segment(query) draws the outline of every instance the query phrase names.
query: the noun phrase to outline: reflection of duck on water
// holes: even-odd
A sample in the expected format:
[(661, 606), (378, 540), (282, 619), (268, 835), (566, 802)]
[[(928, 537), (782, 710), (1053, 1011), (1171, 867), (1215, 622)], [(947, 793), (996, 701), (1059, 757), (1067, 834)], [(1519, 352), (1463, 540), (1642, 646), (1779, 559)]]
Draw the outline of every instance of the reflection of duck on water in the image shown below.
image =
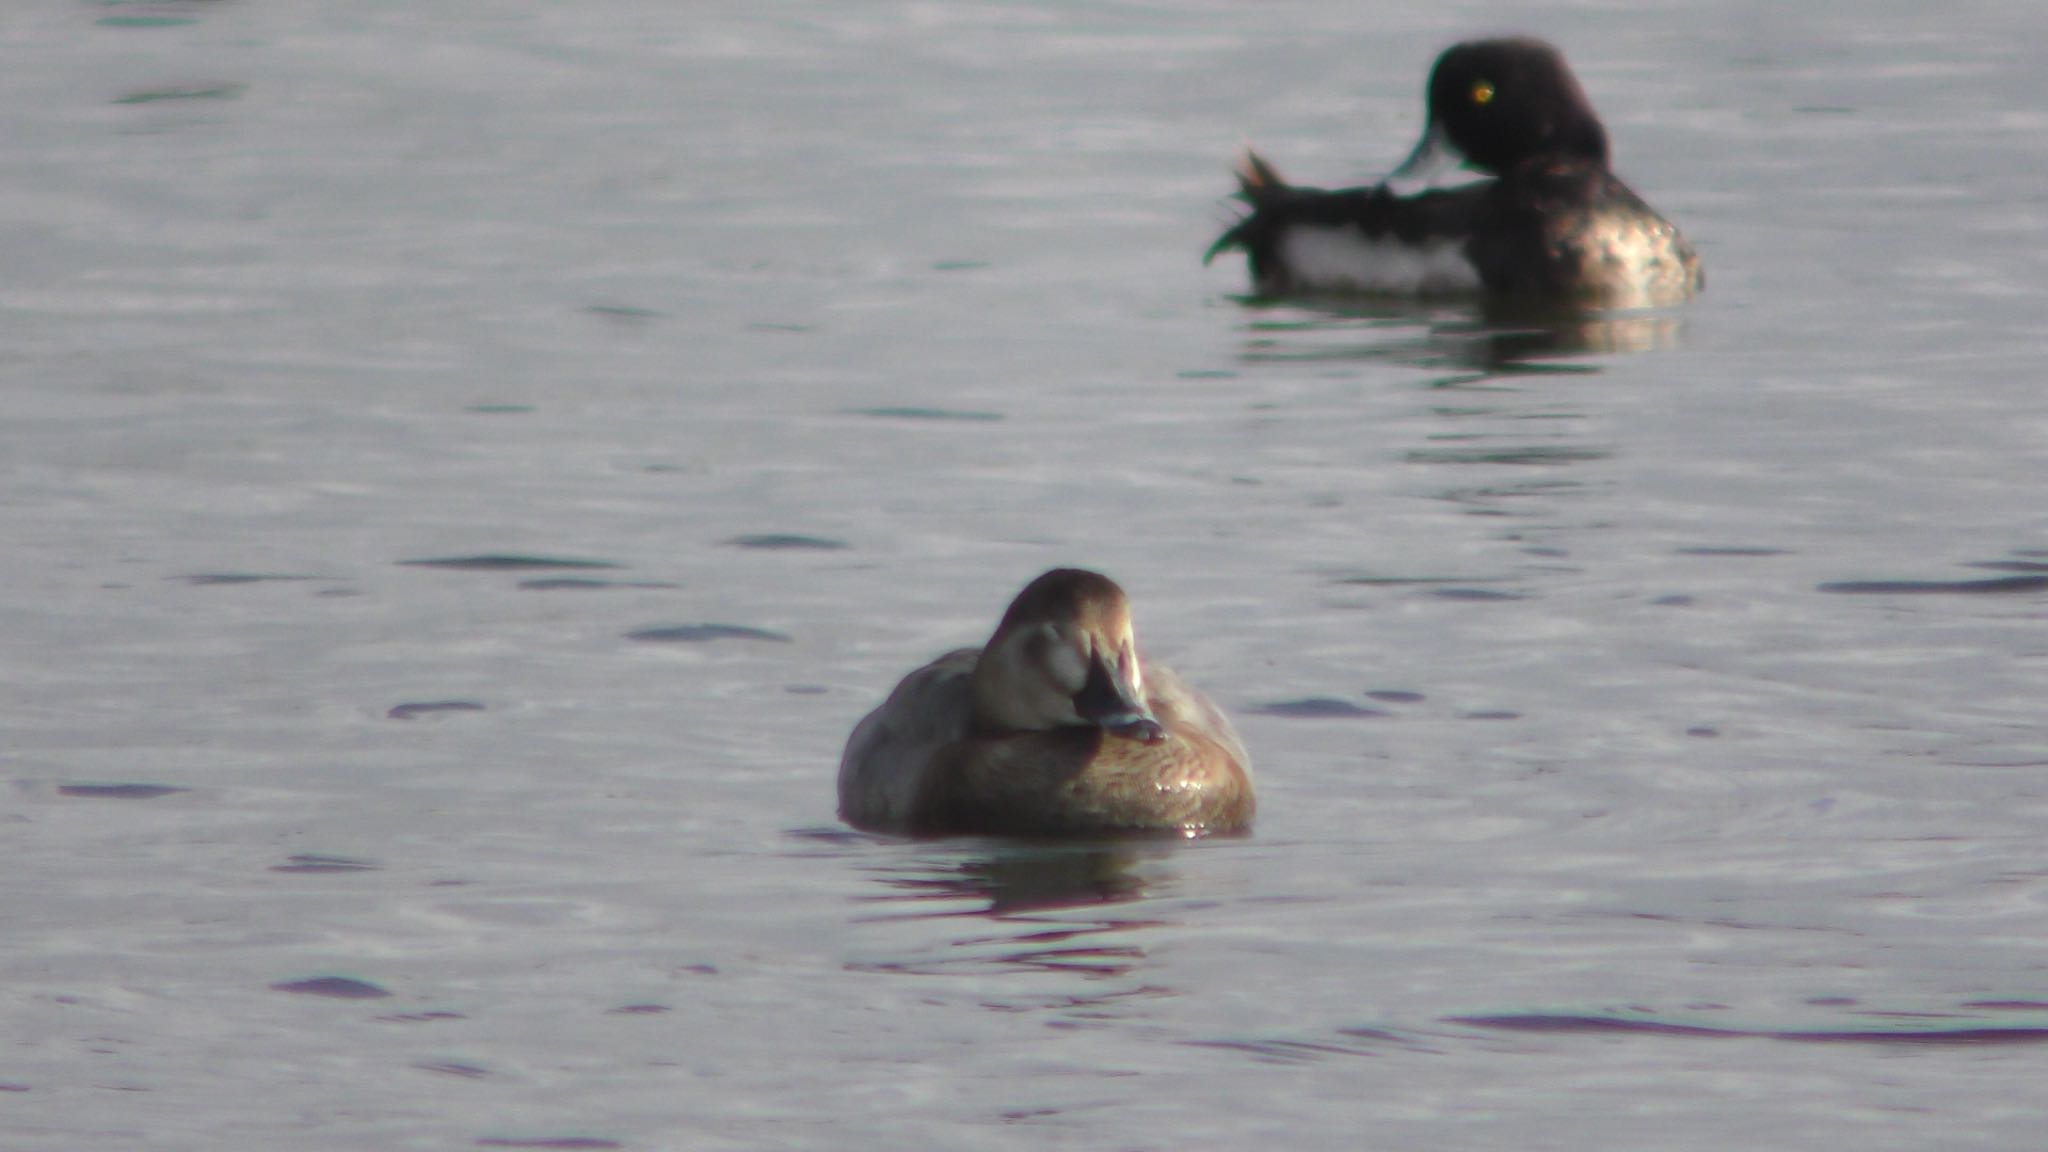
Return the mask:
[[(994, 846), (990, 851), (954, 860), (919, 862), (920, 867), (885, 869), (880, 878), (894, 893), (877, 899), (887, 902), (952, 903), (963, 901), (986, 901), (986, 905), (957, 914), (997, 916), (1085, 908), (1136, 901), (1146, 895), (1146, 881), (1136, 872), (1137, 857), (1125, 848), (1062, 844), (1009, 842), (1012, 847)], [(950, 908), (935, 914), (955, 914)]]
[[(853, 962), (860, 971), (925, 975), (996, 971), (1059, 973), (1096, 979), (1129, 975), (1146, 963), (1139, 933), (1171, 922), (1134, 911), (1120, 914), (1114, 907), (1143, 900), (1148, 894), (1147, 860), (1158, 860), (1166, 845), (1140, 846), (1126, 838), (1114, 844), (1035, 841), (953, 841), (939, 854), (924, 854), (875, 869), (886, 893), (861, 898), (870, 911), (861, 922), (943, 919), (962, 923), (964, 934), (948, 933), (944, 945)], [(1075, 1007), (1153, 993), (1152, 989), (1095, 990), (1082, 995), (1063, 985), (1054, 1006)]]
[(1240, 357), (1244, 363), (1331, 363), (1380, 362), (1429, 369), (1461, 370), (1504, 376), (1600, 371), (1596, 364), (1560, 363), (1574, 358), (1658, 351), (1679, 346), (1686, 324), (1677, 314), (1646, 312), (1595, 312), (1570, 304), (1498, 298), (1460, 304), (1382, 298), (1325, 296), (1307, 300), (1257, 302)]
[(1037, 578), (1015, 598), (986, 647), (951, 652), (905, 678), (885, 702), (855, 727), (843, 755), (838, 782), (841, 817), (859, 829), (914, 834), (1085, 835), (1124, 832), (1164, 832), (1192, 835), (1240, 830), (1250, 824), (1254, 803), (1244, 748), (1223, 714), (1165, 667), (1141, 665), (1135, 651), (1127, 600), (1116, 583), (1094, 572), (1059, 568)]

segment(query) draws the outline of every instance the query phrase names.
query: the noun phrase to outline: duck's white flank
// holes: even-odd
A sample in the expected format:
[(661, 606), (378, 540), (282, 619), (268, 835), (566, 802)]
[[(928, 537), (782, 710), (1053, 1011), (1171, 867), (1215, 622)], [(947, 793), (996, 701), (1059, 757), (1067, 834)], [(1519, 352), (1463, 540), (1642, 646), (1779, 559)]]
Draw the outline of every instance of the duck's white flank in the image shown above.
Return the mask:
[(1471, 293), (1481, 288), (1480, 277), (1465, 256), (1459, 239), (1441, 239), (1414, 246), (1390, 237), (1370, 239), (1357, 229), (1349, 226), (1294, 226), (1281, 239), (1279, 258), (1293, 285), (1299, 289), (1423, 295)]

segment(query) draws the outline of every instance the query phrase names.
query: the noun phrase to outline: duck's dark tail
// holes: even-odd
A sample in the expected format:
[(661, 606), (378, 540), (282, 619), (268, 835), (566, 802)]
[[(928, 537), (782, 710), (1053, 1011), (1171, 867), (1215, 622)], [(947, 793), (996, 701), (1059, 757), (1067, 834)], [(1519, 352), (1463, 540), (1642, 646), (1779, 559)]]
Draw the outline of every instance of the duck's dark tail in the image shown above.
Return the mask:
[(1260, 218), (1265, 205), (1281, 198), (1290, 188), (1276, 170), (1256, 152), (1247, 147), (1235, 172), (1239, 185), (1238, 197), (1251, 205), (1252, 211), (1223, 233), (1204, 254), (1203, 262), (1206, 266), (1218, 255), (1233, 248), (1241, 248), (1254, 256), (1255, 263), (1259, 262), (1265, 234), (1271, 223)]

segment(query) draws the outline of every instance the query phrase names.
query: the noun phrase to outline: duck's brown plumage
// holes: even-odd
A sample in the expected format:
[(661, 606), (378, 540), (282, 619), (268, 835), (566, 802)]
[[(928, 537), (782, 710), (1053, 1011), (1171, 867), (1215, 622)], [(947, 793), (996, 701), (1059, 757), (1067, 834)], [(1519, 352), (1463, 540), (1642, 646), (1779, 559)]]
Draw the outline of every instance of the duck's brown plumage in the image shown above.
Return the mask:
[[(868, 830), (924, 835), (973, 833), (1048, 836), (1151, 832), (1197, 835), (1248, 828), (1255, 806), (1244, 747), (1222, 713), (1165, 667), (1140, 664), (1131, 650), (1128, 605), (1120, 588), (1097, 573), (1062, 568), (1039, 577), (1014, 600), (986, 648), (951, 652), (907, 676), (885, 702), (858, 725), (847, 743), (839, 775), (840, 814), (849, 823)], [(1129, 679), (1141, 684), (1142, 714), (1103, 705), (1089, 696), (1108, 692), (1103, 676), (1127, 688)], [(1061, 645), (1087, 650), (1088, 675), (1059, 663)]]

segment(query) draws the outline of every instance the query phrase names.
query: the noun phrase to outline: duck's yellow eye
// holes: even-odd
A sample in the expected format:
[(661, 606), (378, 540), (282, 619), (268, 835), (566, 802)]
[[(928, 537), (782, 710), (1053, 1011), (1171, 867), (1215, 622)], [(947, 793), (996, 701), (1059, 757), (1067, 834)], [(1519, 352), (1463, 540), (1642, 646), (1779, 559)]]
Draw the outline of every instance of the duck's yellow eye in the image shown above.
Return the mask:
[(1491, 102), (1496, 93), (1496, 89), (1489, 81), (1479, 80), (1474, 83), (1471, 90), (1471, 98), (1474, 104), (1483, 106)]

